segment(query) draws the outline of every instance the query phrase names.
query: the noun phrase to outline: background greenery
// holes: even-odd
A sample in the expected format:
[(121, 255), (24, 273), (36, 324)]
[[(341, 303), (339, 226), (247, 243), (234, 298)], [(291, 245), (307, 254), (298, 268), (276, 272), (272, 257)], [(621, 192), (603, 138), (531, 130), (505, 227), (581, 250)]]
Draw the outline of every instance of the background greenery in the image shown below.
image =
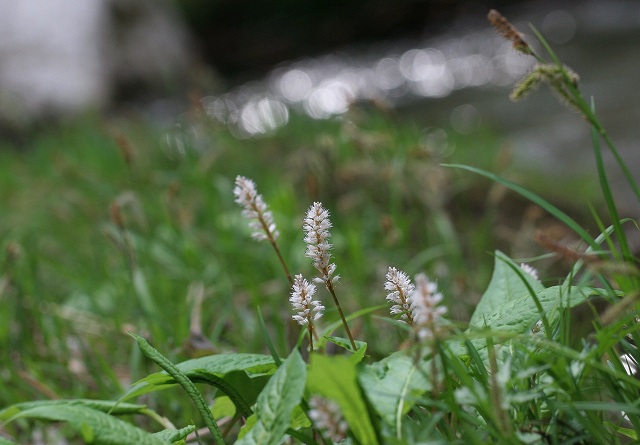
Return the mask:
[[(290, 314), (288, 282), (267, 243), (254, 243), (231, 193), (236, 174), (253, 178), (272, 211), (281, 232), (280, 246), (292, 273), (312, 274), (312, 264), (305, 258), (300, 221), (311, 202), (320, 201), (332, 212), (334, 254), (341, 280), (338, 288), (346, 313), (385, 303), (384, 276), (389, 266), (397, 266), (412, 274), (423, 271), (439, 282), (454, 320), (466, 321), (488, 282), (492, 265), (491, 253), (497, 247), (517, 258), (542, 253), (531, 237), (535, 228), (559, 230), (543, 211), (479, 177), (440, 167), (441, 162), (465, 163), (499, 172), (544, 193), (546, 188), (536, 180), (541, 173), (517, 171), (510, 166), (503, 142), (486, 127), (465, 136), (447, 128), (427, 130), (389, 114), (360, 105), (338, 120), (316, 121), (298, 117), (276, 134), (240, 141), (194, 108), (169, 129), (161, 128), (138, 114), (108, 119), (90, 116), (39, 132), (23, 150), (0, 147), (0, 242), (5, 251), (0, 266), (0, 406), (39, 398), (76, 397), (111, 399), (152, 370), (126, 332), (143, 334), (173, 361), (221, 351), (268, 353), (258, 322), (256, 309), (260, 306), (277, 349), (286, 355)], [(374, 315), (354, 322), (354, 336), (367, 339), (371, 356), (381, 358), (400, 345), (402, 335)], [(163, 413), (175, 421), (194, 417), (192, 408), (165, 394), (157, 394), (144, 403), (168, 405)], [(567, 196), (555, 193), (555, 204), (584, 219), (569, 191), (586, 183), (574, 178), (567, 182)], [(563, 264), (537, 263), (551, 283), (562, 271)], [(326, 320), (337, 320), (337, 313), (329, 311)]]

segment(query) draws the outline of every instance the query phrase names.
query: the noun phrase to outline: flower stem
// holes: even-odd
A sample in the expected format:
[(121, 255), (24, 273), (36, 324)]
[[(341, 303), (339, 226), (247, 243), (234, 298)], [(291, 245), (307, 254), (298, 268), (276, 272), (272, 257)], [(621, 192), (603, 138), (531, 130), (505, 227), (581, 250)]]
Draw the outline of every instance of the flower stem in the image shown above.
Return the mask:
[(333, 298), (334, 302), (336, 305), (338, 310), (347, 334), (354, 352), (358, 349), (347, 322), (342, 309), (331, 280), (325, 280), (326, 286)]

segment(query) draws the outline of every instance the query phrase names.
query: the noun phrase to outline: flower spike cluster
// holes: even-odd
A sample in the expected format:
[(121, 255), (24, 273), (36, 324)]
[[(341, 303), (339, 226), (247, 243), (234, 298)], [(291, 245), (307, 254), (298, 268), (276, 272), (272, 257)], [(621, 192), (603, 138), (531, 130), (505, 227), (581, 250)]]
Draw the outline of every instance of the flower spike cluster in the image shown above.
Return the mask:
[(290, 299), (289, 299), (296, 314), (291, 317), (301, 325), (306, 325), (312, 328), (314, 321), (322, 317), (325, 307), (321, 305), (319, 301), (312, 299), (316, 291), (316, 286), (310, 283), (300, 274), (295, 276)]
[(387, 300), (393, 304), (390, 310), (391, 315), (401, 314), (401, 319), (406, 321), (409, 325), (414, 326), (414, 321), (411, 306), (411, 297), (415, 291), (415, 287), (407, 275), (402, 271), (398, 270), (394, 267), (389, 267), (388, 271), (386, 275), (385, 288), (388, 292), (387, 296)]
[(321, 203), (315, 202), (308, 210), (303, 222), (303, 228), (305, 235), (304, 240), (307, 245), (305, 255), (313, 260), (313, 266), (320, 272), (321, 276), (313, 281), (323, 283), (328, 286), (339, 279), (339, 275), (332, 277), (336, 269), (335, 263), (330, 263), (331, 255), (330, 251), (333, 246), (329, 242), (331, 223), (329, 219), (329, 211), (322, 207)]
[(345, 439), (348, 429), (348, 425), (343, 416), (338, 405), (334, 402), (319, 396), (315, 395), (310, 398), (309, 403), (310, 409), (308, 413), (309, 417), (312, 421), (314, 426), (325, 433), (332, 442), (336, 443)]
[(320, 272), (320, 277), (313, 279), (317, 283), (323, 283), (331, 295), (340, 315), (344, 327), (354, 352), (358, 349), (335, 291), (334, 285), (339, 279), (339, 275), (334, 275), (336, 268), (335, 263), (330, 263), (331, 257), (330, 251), (333, 246), (329, 242), (330, 234), (329, 230), (332, 226), (329, 217), (329, 211), (322, 207), (321, 203), (315, 202), (309, 208), (303, 221), (303, 230), (305, 234), (304, 240), (307, 245), (305, 255), (313, 260), (314, 267)]
[(533, 267), (528, 264), (524, 263), (520, 263), (520, 269), (531, 276), (532, 277), (537, 280), (539, 280), (539, 274), (536, 268)]
[(235, 182), (235, 187), (233, 192), (235, 197), (235, 202), (243, 207), (242, 215), (249, 220), (249, 227), (253, 230), (252, 235), (253, 239), (260, 241), (267, 240), (273, 243), (277, 240), (279, 234), (271, 212), (268, 208), (261, 195), (257, 193), (256, 186), (252, 180), (242, 176), (237, 176)]
[(442, 316), (447, 312), (446, 306), (439, 306), (443, 299), (443, 295), (437, 291), (437, 285), (429, 280), (425, 274), (421, 273), (415, 276), (415, 284), (416, 288), (411, 298), (411, 302), (412, 312), (416, 326), (418, 327), (418, 338), (421, 340), (431, 340), (436, 336)]
[(439, 305), (443, 299), (442, 293), (437, 292), (437, 285), (429, 280), (425, 274), (418, 274), (415, 278), (415, 286), (405, 272), (389, 266), (384, 288), (388, 291), (387, 300), (393, 304), (390, 310), (391, 315), (401, 315), (400, 319), (415, 328), (419, 340), (430, 340), (434, 338), (438, 330), (442, 316), (447, 313), (447, 308)]

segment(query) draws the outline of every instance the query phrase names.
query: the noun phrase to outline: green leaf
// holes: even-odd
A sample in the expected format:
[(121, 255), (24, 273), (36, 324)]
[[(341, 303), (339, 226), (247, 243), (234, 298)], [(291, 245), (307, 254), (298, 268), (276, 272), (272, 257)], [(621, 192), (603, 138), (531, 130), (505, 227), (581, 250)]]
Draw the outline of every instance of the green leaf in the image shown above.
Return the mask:
[(11, 418), (10, 421), (22, 418), (67, 422), (86, 439), (91, 439), (91, 443), (98, 445), (160, 445), (169, 443), (129, 423), (103, 412), (81, 405), (51, 404), (34, 407), (20, 412)]
[[(627, 428), (622, 427), (611, 422), (607, 420), (604, 424), (615, 431), (635, 441), (638, 441), (638, 432), (635, 430)], [(2, 445), (1, 441), (0, 445)]]
[(168, 429), (152, 434), (156, 437), (160, 439), (164, 442), (172, 443), (182, 441), (190, 434), (196, 430), (195, 425), (189, 425), (185, 427), (177, 430), (173, 429)]
[[(513, 299), (495, 307), (492, 311), (484, 316), (484, 323), (493, 330), (501, 330), (517, 334), (524, 333), (530, 330), (540, 318), (534, 299), (528, 293), (520, 298)], [(599, 294), (599, 290), (583, 287), (555, 286), (535, 292), (545, 314), (552, 315), (552, 311), (561, 307), (566, 308), (574, 307), (586, 301), (590, 296)]]
[(521, 297), (529, 295), (529, 291), (523, 279), (523, 276), (531, 288), (536, 292), (543, 290), (544, 286), (537, 280), (527, 273), (520, 275), (513, 270), (513, 267), (518, 267), (513, 261), (500, 251), (495, 252), (494, 270), (489, 284), (478, 304), (470, 320), (469, 325), (477, 327), (483, 327), (485, 323), (485, 317), (492, 313), (496, 308)]
[(223, 396), (216, 398), (212, 408), (212, 413), (214, 418), (231, 417), (235, 415), (236, 411), (236, 406), (228, 396)]
[(416, 399), (431, 389), (431, 384), (426, 378), (427, 373), (425, 367), (429, 365), (422, 361), (416, 363), (415, 359), (402, 352), (397, 352), (380, 361), (364, 367), (359, 377), (362, 386), (375, 410), (382, 418), (384, 422), (393, 428), (397, 432), (401, 426), (401, 418), (411, 409)]
[(346, 339), (342, 337), (328, 336), (324, 336), (323, 338), (332, 343), (345, 349), (350, 352), (354, 353), (358, 353), (363, 356), (366, 351), (367, 346), (367, 342), (359, 341), (355, 340), (356, 345), (357, 347), (357, 351), (354, 351), (352, 346), (350, 340)]
[[(247, 416), (251, 415), (250, 406), (254, 404), (259, 394), (266, 384), (270, 375), (274, 373), (277, 368), (272, 357), (258, 354), (219, 354), (195, 359), (176, 364), (176, 367), (190, 379), (195, 382), (207, 383), (218, 388), (231, 398), (241, 412)], [(175, 380), (165, 372), (160, 372), (149, 375), (132, 386), (120, 399), (126, 400), (171, 387), (177, 384)]]
[(137, 342), (139, 348), (144, 354), (148, 358), (152, 360), (163, 369), (179, 384), (192, 400), (207, 427), (218, 444), (224, 444), (224, 439), (214, 418), (205, 400), (192, 381), (169, 360), (157, 350), (144, 338), (131, 332), (130, 334)]
[(147, 408), (146, 405), (126, 403), (121, 403), (113, 401), (82, 399), (69, 399), (65, 400), (45, 400), (19, 403), (10, 406), (0, 411), (0, 420), (6, 420), (22, 412), (33, 408), (46, 406), (73, 405), (83, 406), (114, 415), (144, 414)]
[(255, 423), (244, 428), (245, 432), (241, 439), (236, 442), (237, 445), (262, 445), (279, 444), (291, 423), (294, 410), (299, 404), (303, 395), (306, 378), (306, 366), (298, 351), (294, 350), (291, 354), (281, 365), (258, 397), (254, 415)]
[(318, 394), (337, 403), (338, 404), (349, 427), (359, 442), (363, 444), (377, 444), (378, 442), (358, 381), (356, 368), (357, 364), (342, 356), (327, 356), (312, 354), (307, 387), (310, 392)]
[(1, 437), (0, 438), (0, 445), (18, 445), (17, 442), (9, 441), (11, 440)]

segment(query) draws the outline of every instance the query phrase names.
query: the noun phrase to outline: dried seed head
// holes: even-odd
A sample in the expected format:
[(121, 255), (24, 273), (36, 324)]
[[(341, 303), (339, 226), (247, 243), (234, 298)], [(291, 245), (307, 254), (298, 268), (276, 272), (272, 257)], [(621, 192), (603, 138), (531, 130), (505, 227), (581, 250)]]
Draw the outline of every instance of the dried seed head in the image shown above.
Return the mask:
[(512, 42), (514, 49), (525, 54), (532, 55), (533, 53), (531, 49), (524, 39), (523, 34), (518, 31), (516, 27), (509, 22), (506, 18), (495, 9), (491, 9), (489, 12), (487, 17), (492, 26), (506, 39)]

